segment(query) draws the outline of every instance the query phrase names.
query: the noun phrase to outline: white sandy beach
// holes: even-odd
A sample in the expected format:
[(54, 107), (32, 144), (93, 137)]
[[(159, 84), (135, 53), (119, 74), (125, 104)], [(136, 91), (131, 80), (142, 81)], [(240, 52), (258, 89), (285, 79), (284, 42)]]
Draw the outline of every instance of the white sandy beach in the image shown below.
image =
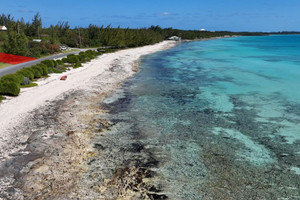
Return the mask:
[[(153, 45), (138, 48), (123, 50), (113, 53), (102, 55), (88, 63), (84, 64), (84, 67), (73, 69), (62, 74), (51, 74), (49, 78), (44, 79), (37, 82), (39, 86), (36, 87), (23, 89), (18, 97), (9, 98), (0, 104), (0, 161), (2, 161), (9, 157), (9, 155), (18, 151), (21, 147), (20, 143), (25, 142), (30, 134), (24, 135), (19, 135), (15, 134), (16, 127), (21, 128), (22, 124), (30, 114), (30, 112), (42, 106), (46, 106), (48, 102), (61, 98), (63, 94), (75, 90), (93, 90), (93, 86), (97, 83), (99, 89), (99, 83), (105, 81), (105, 77), (99, 75), (108, 70), (116, 61), (120, 67), (127, 72), (125, 76), (115, 78), (117, 83), (124, 80), (134, 74), (133, 66), (136, 65), (141, 56), (169, 48), (174, 46), (176, 42), (169, 41), (165, 41), (160, 43)], [(68, 77), (66, 81), (59, 80), (62, 75), (67, 75)], [(98, 80), (99, 78), (103, 80)]]

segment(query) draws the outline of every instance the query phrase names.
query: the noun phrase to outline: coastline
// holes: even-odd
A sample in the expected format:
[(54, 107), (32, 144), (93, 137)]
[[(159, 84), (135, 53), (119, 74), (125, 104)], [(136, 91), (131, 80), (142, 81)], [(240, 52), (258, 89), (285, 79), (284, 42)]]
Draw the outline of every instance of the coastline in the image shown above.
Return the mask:
[(183, 40), (180, 42), (188, 42), (203, 41), (213, 40), (227, 38), (242, 37), (242, 36), (237, 35), (233, 35), (231, 36), (225, 36), (215, 37), (205, 38), (190, 40)]
[(142, 56), (173, 47), (178, 43), (171, 41), (165, 41), (154, 45), (124, 50), (109, 54), (105, 54), (86, 64), (81, 68), (70, 70), (63, 74), (69, 76), (66, 82), (58, 80), (62, 74), (53, 74), (48, 78), (38, 81), (39, 87), (23, 89), (19, 97), (9, 98), (0, 105), (0, 128), (1, 132), (0, 137), (0, 198), (11, 199), (20, 199), (24, 196), (28, 199), (39, 198), (45, 199), (51, 197), (64, 198), (71, 194), (75, 197), (84, 195), (82, 190), (77, 187), (81, 172), (86, 170), (86, 160), (95, 154), (95, 148), (88, 143), (95, 133), (100, 133), (111, 126), (110, 122), (103, 120), (97, 116), (105, 111), (98, 105), (102, 100), (122, 84), (124, 80), (133, 75), (137, 70), (137, 62)]

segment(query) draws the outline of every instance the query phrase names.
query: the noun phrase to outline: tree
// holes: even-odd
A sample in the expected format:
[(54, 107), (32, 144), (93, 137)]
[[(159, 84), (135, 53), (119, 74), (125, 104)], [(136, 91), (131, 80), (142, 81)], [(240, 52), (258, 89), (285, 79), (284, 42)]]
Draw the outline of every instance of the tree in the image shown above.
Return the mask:
[(59, 21), (57, 25), (55, 27), (58, 31), (59, 37), (63, 37), (67, 32), (70, 28), (69, 23), (68, 25), (68, 21)]
[(17, 55), (26, 56), (28, 52), (27, 45), (27, 38), (23, 32), (22, 32), (19, 34), (18, 34), (14, 32), (8, 32), (8, 38), (3, 45), (3, 49), (5, 53), (7, 53)]
[(26, 35), (22, 32), (21, 33), (17, 35), (17, 43), (18, 47), (17, 48), (17, 55), (21, 55), (26, 56), (28, 51), (27, 47), (26, 43), (27, 45), (27, 39)]
[(50, 43), (53, 44), (57, 44), (59, 40), (58, 39), (58, 35), (57, 37), (58, 33), (57, 28), (52, 25), (51, 25), (49, 29), (50, 29)]
[(32, 36), (38, 36), (40, 39), (40, 30), (42, 26), (42, 20), (40, 16), (39, 11), (34, 17), (32, 20), (32, 28), (34, 32), (34, 35)]

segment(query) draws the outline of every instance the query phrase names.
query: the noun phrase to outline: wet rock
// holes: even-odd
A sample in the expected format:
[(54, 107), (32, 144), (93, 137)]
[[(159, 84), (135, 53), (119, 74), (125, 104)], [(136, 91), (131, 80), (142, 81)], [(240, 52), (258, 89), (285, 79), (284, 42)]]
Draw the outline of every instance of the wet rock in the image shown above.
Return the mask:
[(203, 112), (206, 114), (213, 114), (215, 111), (212, 109), (206, 108), (208, 109), (204, 109)]
[(75, 132), (73, 131), (68, 131), (67, 134), (67, 136), (71, 136), (75, 134)]
[(94, 148), (98, 149), (98, 150), (102, 151), (106, 148), (102, 145), (100, 144), (95, 143), (97, 144), (94, 144)]
[(131, 144), (132, 147), (130, 149), (130, 151), (135, 152), (141, 152), (144, 148), (145, 147), (141, 144), (137, 143), (135, 143)]
[(279, 155), (281, 156), (279, 157), (288, 157), (289, 155), (290, 154), (283, 153)]
[(111, 197), (125, 199), (167, 199), (167, 196), (164, 194), (162, 194), (160, 189), (148, 182), (147, 183), (148, 170), (144, 168), (137, 168), (133, 167), (131, 168), (123, 167), (125, 168), (120, 168), (116, 170), (112, 179), (108, 179), (104, 181), (104, 183), (100, 185), (99, 190), (101, 192), (101, 196), (106, 199), (110, 199)]

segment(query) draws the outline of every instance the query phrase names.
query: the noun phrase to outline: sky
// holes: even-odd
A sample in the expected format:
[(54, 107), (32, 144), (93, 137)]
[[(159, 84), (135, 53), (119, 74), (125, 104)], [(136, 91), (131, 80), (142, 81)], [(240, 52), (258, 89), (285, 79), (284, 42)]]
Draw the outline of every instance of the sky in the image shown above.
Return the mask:
[(68, 21), (71, 26), (87, 27), (89, 24), (102, 25), (106, 26), (110, 24), (114, 27), (120, 26), (133, 28), (148, 27), (152, 25), (158, 25), (164, 28), (171, 27), (180, 29), (193, 30), (205, 29), (213, 31), (227, 30), (228, 31), (300, 31), (300, 0), (0, 0), (0, 13), (10, 14), (17, 19), (23, 18), (27, 21), (31, 21), (34, 15), (39, 12), (42, 18), (43, 26), (46, 27), (57, 24), (60, 21)]

